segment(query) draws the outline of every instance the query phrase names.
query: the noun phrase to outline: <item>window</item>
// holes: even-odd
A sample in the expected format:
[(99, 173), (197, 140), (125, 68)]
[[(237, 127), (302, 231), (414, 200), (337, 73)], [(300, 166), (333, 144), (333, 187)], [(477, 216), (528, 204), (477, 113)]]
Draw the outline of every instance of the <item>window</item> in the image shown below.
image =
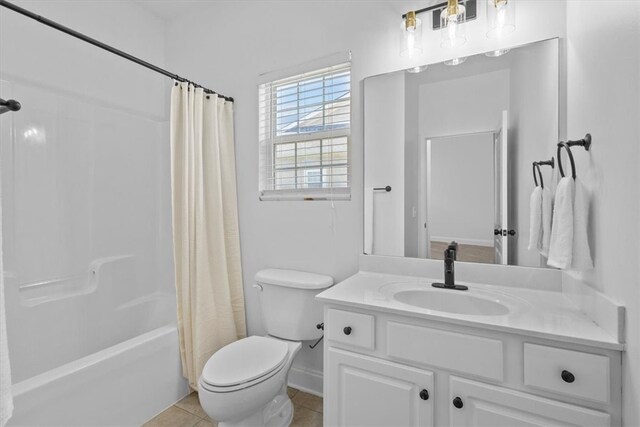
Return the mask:
[(350, 138), (350, 62), (259, 85), (260, 188), (261, 200), (350, 198), (350, 158), (349, 154)]

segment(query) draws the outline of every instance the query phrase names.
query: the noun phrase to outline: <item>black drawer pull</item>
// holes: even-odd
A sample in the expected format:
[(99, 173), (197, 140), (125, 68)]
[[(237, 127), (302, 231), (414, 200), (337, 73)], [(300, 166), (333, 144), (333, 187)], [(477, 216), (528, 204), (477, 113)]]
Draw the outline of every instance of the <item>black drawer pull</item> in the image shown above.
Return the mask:
[(422, 400), (426, 400), (425, 401), (429, 399), (429, 394), (427, 390), (425, 389), (424, 389), (420, 391), (419, 396)]
[(561, 378), (567, 383), (573, 383), (575, 380), (575, 375), (570, 372), (566, 370), (563, 370), (561, 374)]
[(348, 326), (344, 328), (343, 331), (345, 335), (350, 335), (352, 331), (352, 328), (349, 326)]
[(463, 407), (463, 402), (461, 398), (460, 397), (456, 397), (453, 399), (453, 403), (454, 407), (458, 408), (459, 409)]

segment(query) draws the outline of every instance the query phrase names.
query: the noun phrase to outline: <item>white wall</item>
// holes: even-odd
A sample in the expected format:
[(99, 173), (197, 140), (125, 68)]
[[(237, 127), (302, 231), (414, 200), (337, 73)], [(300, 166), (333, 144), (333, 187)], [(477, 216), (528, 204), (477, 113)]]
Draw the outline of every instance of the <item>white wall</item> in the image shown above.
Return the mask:
[[(363, 185), (362, 78), (422, 64), (438, 62), (453, 56), (451, 52), (439, 48), (440, 34), (425, 30), (423, 54), (411, 60), (399, 57), (400, 17), (407, 10), (425, 7), (425, 1), (390, 2), (368, 1), (282, 1), (270, 1), (201, 3), (193, 13), (182, 16), (172, 23), (167, 36), (167, 67), (235, 98), (235, 117), (241, 242), (249, 333), (263, 333), (256, 296), (251, 288), (254, 274), (261, 268), (279, 266), (329, 274), (340, 281), (357, 270), (357, 258), (363, 247)], [(352, 162), (352, 201), (336, 203), (333, 209), (331, 202), (259, 202), (258, 197), (258, 161), (257, 88), (258, 74), (288, 67), (346, 49), (353, 51)], [(459, 50), (461, 56), (495, 49), (505, 44), (514, 45), (564, 35), (565, 19), (564, 2), (551, 14), (545, 1), (523, 0), (518, 2), (518, 30), (505, 42), (485, 38), (485, 13), (480, 13), (478, 19), (468, 24), (469, 42)], [(322, 351), (305, 348), (296, 360), (295, 367), (318, 371), (322, 369)]]
[(627, 349), (623, 356), (623, 421), (625, 426), (640, 426), (640, 299), (640, 174), (638, 166), (640, 157), (640, 2), (618, 1), (569, 1), (568, 5), (567, 26), (567, 136), (571, 139), (581, 139), (587, 131), (593, 135), (593, 143), (590, 153), (577, 147), (573, 149), (578, 175), (593, 193), (589, 224), (590, 240), (595, 266), (593, 271), (583, 274), (573, 273), (564, 278), (576, 280), (603, 292), (626, 306), (626, 329)]
[(374, 191), (371, 200), (371, 206), (365, 206), (365, 211), (372, 210), (373, 224), (372, 230), (365, 230), (365, 233), (372, 233), (373, 255), (405, 256), (404, 225), (405, 143), (404, 126), (405, 108), (405, 82), (403, 72), (372, 77), (364, 81), (364, 115), (367, 119), (364, 124), (364, 136), (368, 143), (365, 161), (364, 187), (368, 192), (372, 188), (391, 186), (392, 191)]

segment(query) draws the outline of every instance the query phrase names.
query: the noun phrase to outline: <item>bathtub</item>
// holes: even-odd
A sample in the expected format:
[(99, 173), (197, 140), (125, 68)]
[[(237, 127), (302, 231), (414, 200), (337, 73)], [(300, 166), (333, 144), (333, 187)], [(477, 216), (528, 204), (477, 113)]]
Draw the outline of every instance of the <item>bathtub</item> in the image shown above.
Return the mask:
[(158, 328), (85, 357), (14, 384), (13, 388), (15, 409), (13, 418), (9, 421), (8, 426), (138, 426), (189, 393), (187, 382), (182, 378), (177, 329), (173, 324)]

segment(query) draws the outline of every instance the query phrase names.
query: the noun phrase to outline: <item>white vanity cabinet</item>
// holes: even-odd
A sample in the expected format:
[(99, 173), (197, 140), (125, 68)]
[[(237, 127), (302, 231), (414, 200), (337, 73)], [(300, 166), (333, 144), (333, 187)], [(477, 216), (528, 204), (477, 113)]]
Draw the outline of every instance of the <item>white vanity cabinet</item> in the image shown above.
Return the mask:
[(327, 405), (331, 406), (330, 419), (326, 419), (327, 425), (362, 426), (433, 426), (433, 400), (432, 396), (434, 380), (432, 372), (358, 354), (330, 347), (327, 353), (328, 361), (327, 366), (328, 370), (327, 375), (330, 389), (336, 391), (326, 395)]
[(493, 330), (489, 328), (470, 326), (375, 310), (327, 304), (325, 308), (325, 332), (324, 421), (326, 426), (482, 426), (490, 427), (543, 426), (621, 426), (621, 356), (619, 351), (596, 346), (578, 345), (561, 341)]

